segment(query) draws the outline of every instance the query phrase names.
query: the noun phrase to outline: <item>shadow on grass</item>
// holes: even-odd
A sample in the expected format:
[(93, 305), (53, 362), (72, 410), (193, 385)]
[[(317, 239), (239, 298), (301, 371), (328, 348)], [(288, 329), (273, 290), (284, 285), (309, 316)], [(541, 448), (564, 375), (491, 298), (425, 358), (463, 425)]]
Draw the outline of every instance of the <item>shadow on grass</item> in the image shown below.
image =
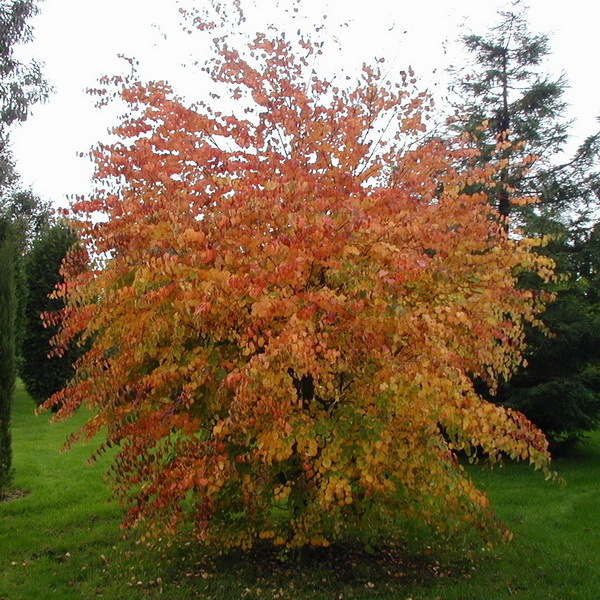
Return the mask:
[(185, 587), (200, 597), (224, 598), (257, 596), (275, 598), (361, 598), (368, 590), (369, 596), (393, 597), (394, 591), (401, 592), (412, 586), (432, 587), (444, 580), (470, 578), (476, 558), (464, 554), (448, 556), (440, 549), (426, 547), (420, 550), (392, 540), (368, 553), (361, 544), (351, 542), (337, 543), (327, 548), (311, 548), (284, 558), (272, 546), (262, 545), (248, 551), (232, 551), (222, 555), (210, 554), (191, 543), (186, 549), (172, 549), (163, 556), (162, 572), (166, 584), (176, 588)]
[(22, 498), (26, 497), (31, 492), (24, 490), (14, 489), (11, 489), (0, 492), (0, 502), (8, 502)]

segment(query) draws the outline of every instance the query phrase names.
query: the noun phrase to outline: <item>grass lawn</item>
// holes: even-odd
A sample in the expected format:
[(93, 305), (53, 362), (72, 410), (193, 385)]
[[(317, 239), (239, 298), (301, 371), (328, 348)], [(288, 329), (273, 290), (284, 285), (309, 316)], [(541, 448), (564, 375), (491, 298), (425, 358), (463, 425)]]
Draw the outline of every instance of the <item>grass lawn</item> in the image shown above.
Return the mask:
[(103, 477), (110, 459), (88, 466), (87, 459), (95, 446), (78, 446), (68, 453), (58, 453), (64, 439), (84, 419), (81, 415), (68, 422), (50, 426), (46, 416), (34, 417), (32, 402), (20, 387), (15, 397), (13, 433), (15, 488), (28, 493), (0, 503), (0, 600), (82, 599), (103, 598), (114, 600), (211, 598), (215, 600), (242, 599), (310, 599), (479, 600), (519, 599), (536, 600), (597, 600), (600, 596), (600, 433), (570, 458), (557, 460), (555, 466), (568, 484), (547, 483), (525, 466), (513, 464), (491, 471), (481, 467), (473, 467), (473, 475), (490, 496), (497, 513), (514, 532), (514, 541), (489, 551), (475, 545), (460, 553), (424, 540), (412, 543), (410, 547), (393, 543), (374, 557), (345, 545), (310, 555), (300, 565), (292, 561), (280, 565), (269, 552), (225, 557), (208, 556), (192, 544), (158, 553), (123, 537), (119, 524), (121, 517), (119, 507), (106, 501), (110, 493)]

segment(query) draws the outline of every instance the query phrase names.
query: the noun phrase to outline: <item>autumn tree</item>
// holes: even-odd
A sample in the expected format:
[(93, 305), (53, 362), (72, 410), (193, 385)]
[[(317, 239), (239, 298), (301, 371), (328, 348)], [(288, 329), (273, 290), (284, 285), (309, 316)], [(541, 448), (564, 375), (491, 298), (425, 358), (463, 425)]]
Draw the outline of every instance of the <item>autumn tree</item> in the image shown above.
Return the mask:
[(535, 240), (508, 238), (485, 194), (467, 192), (473, 182), (487, 182), (493, 171), (486, 166), (456, 167), (473, 153), (463, 145), (435, 140), (407, 145), (422, 132), (429, 101), (406, 84), (385, 82), (378, 68), (365, 66), (358, 80), (336, 88), (311, 71), (318, 48), (309, 39), (259, 34), (250, 46), (236, 51), (226, 37), (215, 36), (218, 14), (212, 23), (199, 17), (195, 24), (215, 37), (216, 56), (206, 66), (214, 95), (224, 88), (237, 105), (230, 115), (202, 103), (188, 107), (163, 83), (115, 83), (130, 115), (114, 130), (117, 140), (96, 150), (98, 193), (72, 205), (74, 224), (93, 267), (84, 273), (65, 264), (63, 326), (56, 340), (58, 351), (76, 336), (89, 345), (70, 384), (45, 405), (61, 404), (57, 418), (66, 417), (85, 403), (94, 415), (71, 441), (106, 433), (102, 449), (118, 446), (111, 472), (117, 494), (127, 508), (126, 526), (143, 525), (149, 533), (174, 532), (190, 524), (199, 540), (222, 547), (249, 547), (261, 538), (286, 548), (328, 544), (356, 527), (369, 539), (384, 534), (401, 517), (422, 521), (447, 534), (470, 525), (488, 535), (505, 532), (493, 518), (486, 495), (476, 488), (456, 456), (462, 451), (496, 461), (506, 455), (549, 471), (546, 439), (521, 415), (483, 400), (473, 389), (473, 373), (490, 383), (509, 375), (521, 360), (523, 323), (533, 321), (540, 306), (533, 294), (516, 288), (516, 274), (526, 269), (549, 277), (549, 262), (534, 253)]

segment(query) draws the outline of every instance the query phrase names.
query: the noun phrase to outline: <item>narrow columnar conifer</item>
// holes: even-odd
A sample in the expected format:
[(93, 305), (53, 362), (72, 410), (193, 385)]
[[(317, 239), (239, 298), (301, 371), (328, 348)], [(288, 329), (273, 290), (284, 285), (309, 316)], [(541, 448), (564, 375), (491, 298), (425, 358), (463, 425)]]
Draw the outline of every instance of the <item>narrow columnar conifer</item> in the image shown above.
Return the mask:
[(11, 230), (11, 222), (6, 219), (0, 219), (0, 226), (0, 495), (5, 491), (12, 479), (11, 414), (11, 408), (16, 376), (15, 355), (15, 317), (16, 307), (14, 265), (15, 253), (15, 246)]

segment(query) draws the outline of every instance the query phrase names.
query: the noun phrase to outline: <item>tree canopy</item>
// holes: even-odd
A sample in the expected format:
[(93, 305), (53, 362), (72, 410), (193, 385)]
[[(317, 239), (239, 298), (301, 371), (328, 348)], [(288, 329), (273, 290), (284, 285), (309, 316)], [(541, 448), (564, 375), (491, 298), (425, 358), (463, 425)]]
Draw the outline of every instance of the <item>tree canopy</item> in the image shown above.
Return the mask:
[[(92, 267), (82, 273), (75, 256), (67, 264), (60, 294), (65, 300), (57, 349), (79, 335), (88, 346), (69, 385), (45, 405), (60, 404), (59, 419), (86, 403), (94, 415), (72, 440), (107, 432), (103, 448), (118, 446), (111, 472), (118, 496), (128, 508), (126, 526), (144, 525), (150, 533), (174, 532), (190, 524), (199, 540), (222, 547), (248, 547), (262, 538), (287, 548), (327, 544), (358, 524), (367, 536), (379, 536), (399, 517), (418, 519), (448, 534), (466, 524), (489, 533), (506, 531), (494, 520), (486, 496), (474, 486), (458, 459), (458, 452), (480, 453), (493, 462), (507, 455), (548, 471), (547, 441), (522, 415), (485, 401), (473, 390), (473, 374), (493, 385), (522, 362), (523, 323), (534, 322), (541, 306), (537, 296), (517, 287), (516, 273), (527, 269), (550, 278), (550, 261), (534, 253), (535, 240), (508, 238), (484, 192), (469, 192), (472, 184), (488, 182), (494, 168), (476, 164), (474, 152), (458, 140), (408, 143), (421, 134), (429, 100), (405, 85), (386, 82), (378, 66), (365, 66), (361, 78), (336, 88), (311, 71), (312, 58), (320, 49), (303, 35), (293, 40), (272, 32), (258, 35), (247, 48), (233, 48), (226, 37), (215, 37), (216, 57), (206, 65), (217, 91), (224, 86), (235, 103), (231, 114), (200, 104), (187, 107), (165, 83), (115, 82), (129, 114), (114, 131), (118, 140), (96, 149), (98, 192), (73, 204), (73, 222)], [(215, 23), (198, 17), (196, 27), (214, 36)], [(395, 132), (385, 140), (382, 130)]]

